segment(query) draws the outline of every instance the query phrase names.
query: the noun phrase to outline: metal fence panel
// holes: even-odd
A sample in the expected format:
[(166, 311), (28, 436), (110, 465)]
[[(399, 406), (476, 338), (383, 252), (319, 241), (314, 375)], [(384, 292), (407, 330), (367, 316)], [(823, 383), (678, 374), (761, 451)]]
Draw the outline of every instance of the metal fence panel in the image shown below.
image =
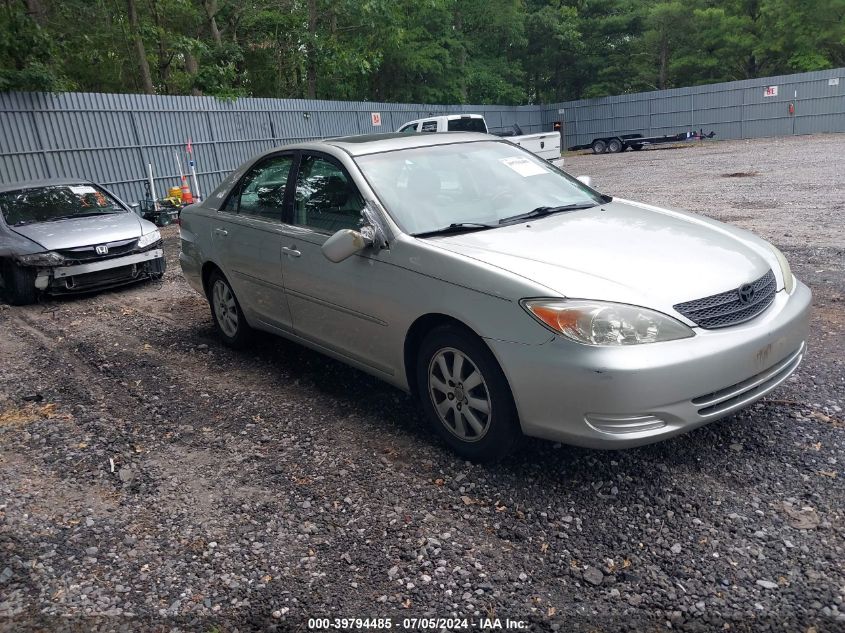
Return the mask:
[[(547, 106), (547, 119), (564, 121), (564, 147), (589, 144), (595, 137), (637, 133), (648, 135), (674, 134), (703, 128), (705, 132), (714, 131), (719, 139), (749, 138), (820, 132), (845, 132), (842, 120), (845, 115), (845, 68), (724, 83), (561, 103)], [(640, 116), (647, 113), (651, 122), (645, 127)], [(794, 108), (794, 114), (789, 112), (790, 103)]]
[[(185, 143), (191, 138), (201, 193), (209, 193), (227, 173), (255, 154), (290, 142), (343, 135), (394, 131), (408, 121), (446, 113), (483, 113), (492, 132), (510, 132), (515, 123), (526, 133), (551, 130), (554, 122), (561, 122), (565, 147), (588, 143), (596, 136), (622, 134), (662, 135), (695, 130), (715, 131), (719, 139), (845, 131), (845, 68), (807, 73), (534, 106), (400, 104), (259, 98), (222, 101), (209, 97), (75, 93), (0, 93), (0, 180), (4, 183), (33, 179), (76, 176), (101, 182), (129, 201), (143, 198), (147, 163), (155, 165), (157, 195), (180, 183), (176, 156), (185, 164)], [(381, 126), (373, 125), (372, 113), (380, 113)]]

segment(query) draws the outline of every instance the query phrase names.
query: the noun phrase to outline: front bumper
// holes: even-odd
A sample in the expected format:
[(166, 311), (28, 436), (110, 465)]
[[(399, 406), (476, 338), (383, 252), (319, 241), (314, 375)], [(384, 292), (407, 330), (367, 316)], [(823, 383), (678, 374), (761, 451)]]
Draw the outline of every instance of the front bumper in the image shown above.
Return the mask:
[(123, 285), (155, 275), (162, 275), (165, 271), (165, 262), (163, 249), (155, 248), (143, 252), (81, 264), (39, 269), (35, 282), (37, 288), (53, 294), (84, 292)]
[(751, 404), (783, 382), (797, 367), (803, 357), (808, 329), (811, 291), (799, 281), (790, 296), (781, 290), (765, 313), (747, 323), (719, 330), (696, 330), (695, 338), (631, 347), (593, 347), (576, 344), (557, 336), (544, 345), (526, 345), (487, 339), (510, 382), (524, 434), (591, 448), (626, 448), (659, 441), (707, 424)]

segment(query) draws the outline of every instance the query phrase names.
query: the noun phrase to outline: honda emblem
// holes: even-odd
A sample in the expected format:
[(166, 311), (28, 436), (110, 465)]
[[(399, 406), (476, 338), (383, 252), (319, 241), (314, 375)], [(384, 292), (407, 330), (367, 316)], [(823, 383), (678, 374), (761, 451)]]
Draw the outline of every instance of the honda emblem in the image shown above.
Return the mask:
[(104, 255), (108, 254), (109, 250), (107, 245), (97, 245), (95, 248), (96, 254), (100, 255)]

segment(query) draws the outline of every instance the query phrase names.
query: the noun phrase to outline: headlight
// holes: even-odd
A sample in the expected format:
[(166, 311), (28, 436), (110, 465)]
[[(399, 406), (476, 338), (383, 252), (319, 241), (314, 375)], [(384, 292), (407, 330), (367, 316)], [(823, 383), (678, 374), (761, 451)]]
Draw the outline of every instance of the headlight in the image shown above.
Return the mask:
[(54, 266), (59, 265), (65, 262), (65, 257), (58, 253), (57, 252), (46, 252), (22, 255), (17, 258), (19, 263), (28, 266)]
[(772, 245), (770, 246), (776, 257), (780, 266), (780, 267), (784, 281), (784, 287), (787, 293), (790, 294), (794, 288), (795, 279), (791, 271), (791, 267), (782, 252)]
[(152, 231), (152, 232), (142, 235), (139, 239), (137, 244), (138, 248), (143, 248), (148, 246), (160, 240), (161, 238), (161, 233), (157, 230)]
[(694, 336), (692, 329), (673, 318), (661, 313), (641, 307), (615, 303), (583, 300), (550, 300), (525, 300), (522, 305), (539, 321), (545, 326), (575, 342), (596, 346), (611, 346), (632, 345), (667, 341), (686, 338)]

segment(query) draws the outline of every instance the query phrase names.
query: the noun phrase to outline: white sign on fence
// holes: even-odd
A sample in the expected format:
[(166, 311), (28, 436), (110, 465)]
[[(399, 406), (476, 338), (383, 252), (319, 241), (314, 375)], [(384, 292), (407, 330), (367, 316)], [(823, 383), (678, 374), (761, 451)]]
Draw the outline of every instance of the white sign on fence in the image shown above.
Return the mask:
[(380, 112), (372, 112), (371, 115), (371, 121), (373, 126), (381, 126), (381, 117)]
[(770, 97), (777, 96), (778, 94), (778, 86), (769, 86), (764, 89), (764, 97)]
[(839, 85), (839, 78), (837, 77), (833, 78), (830, 78), (828, 84), (830, 86), (834, 86)]

